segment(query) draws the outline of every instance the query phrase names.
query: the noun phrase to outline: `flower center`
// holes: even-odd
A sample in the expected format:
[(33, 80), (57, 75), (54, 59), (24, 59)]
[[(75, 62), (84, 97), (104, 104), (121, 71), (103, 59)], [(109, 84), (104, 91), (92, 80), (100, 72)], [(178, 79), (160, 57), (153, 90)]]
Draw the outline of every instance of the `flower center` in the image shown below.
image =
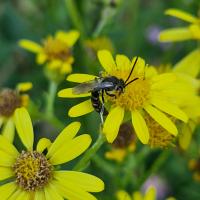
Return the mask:
[(129, 145), (135, 141), (134, 129), (133, 128), (131, 123), (127, 122), (125, 123), (123, 123), (120, 127), (117, 137), (114, 141), (112, 145), (117, 148), (125, 148), (129, 146)]
[(7, 117), (11, 116), (14, 113), (15, 109), (21, 106), (21, 101), (20, 97), (17, 93), (16, 91), (9, 89), (5, 89), (0, 92), (0, 115)]
[(64, 61), (69, 60), (67, 59), (71, 56), (71, 52), (69, 48), (65, 43), (60, 40), (56, 39), (54, 39), (51, 37), (50, 37), (44, 41), (44, 50), (47, 55), (48, 59), (51, 60), (57, 59), (60, 60)]
[[(150, 85), (149, 80), (147, 80), (143, 78), (144, 74), (133, 74), (128, 81), (128, 82), (134, 79), (134, 78), (138, 78), (138, 79), (126, 86), (124, 92), (120, 94), (116, 94), (117, 98), (112, 97), (108, 97), (108, 101), (115, 104), (128, 110), (134, 110), (143, 107), (146, 102), (148, 101), (149, 97)], [(120, 79), (126, 80), (130, 73), (130, 71), (129, 70), (125, 71), (120, 70), (116, 70), (112, 72), (111, 75), (116, 77)]]
[(38, 189), (43, 188), (49, 181), (52, 178), (53, 168), (44, 155), (35, 151), (23, 151), (17, 159), (13, 167), (16, 177), (16, 181), (18, 185), (22, 188), (27, 191), (34, 191)]
[(146, 123), (149, 130), (150, 137), (148, 145), (153, 148), (159, 147), (162, 148), (166, 148), (173, 145), (174, 136), (172, 135), (162, 127), (154, 120), (148, 115), (146, 115), (145, 118)]

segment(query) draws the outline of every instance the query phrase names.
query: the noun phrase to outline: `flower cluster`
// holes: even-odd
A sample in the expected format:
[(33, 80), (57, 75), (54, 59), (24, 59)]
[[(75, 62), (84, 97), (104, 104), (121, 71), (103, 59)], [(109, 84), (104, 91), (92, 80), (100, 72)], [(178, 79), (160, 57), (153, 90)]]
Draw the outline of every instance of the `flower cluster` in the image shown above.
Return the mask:
[[(67, 31), (57, 31), (54, 36), (50, 35), (39, 44), (24, 38), (18, 42), (19, 46), (36, 54), (36, 63), (44, 66), (44, 73), (49, 82), (49, 89), (41, 103), (30, 99), (26, 92), (32, 89), (32, 82), (18, 83), (15, 89), (5, 88), (0, 89), (0, 195), (2, 200), (52, 200), (94, 200), (98, 199), (92, 194), (103, 191), (105, 187), (103, 180), (108, 178), (100, 176), (96, 167), (107, 173), (111, 182), (118, 182), (115, 187), (108, 188), (114, 193), (107, 199), (128, 200), (155, 200), (160, 198), (158, 189), (152, 185), (144, 192), (140, 192), (144, 189), (146, 179), (156, 172), (172, 153), (171, 148), (178, 147), (177, 155), (181, 153), (188, 158), (187, 151), (192, 145), (194, 135), (200, 119), (200, 98), (199, 94), (200, 88), (199, 74), (200, 68), (200, 46), (175, 64), (162, 64), (158, 66), (146, 62), (142, 57), (134, 55), (130, 58), (123, 54), (114, 54), (114, 46), (107, 36), (96, 36), (101, 32), (98, 26), (93, 38), (86, 38), (75, 16), (74, 20), (77, 27), (80, 27), (80, 32), (76, 30)], [(188, 40), (200, 41), (200, 18), (176, 9), (169, 9), (164, 13), (191, 23), (187, 26), (182, 28), (174, 28), (161, 31), (158, 39), (162, 42), (174, 42)], [(88, 120), (85, 127), (91, 126), (93, 130), (99, 123), (99, 133), (95, 135), (85, 134), (77, 135), (81, 125), (79, 121), (72, 122), (66, 126), (56, 115), (54, 111), (54, 101), (56, 96), (63, 98), (84, 98), (81, 102), (69, 108), (68, 115), (72, 118), (79, 117), (93, 112), (96, 116), (94, 126), (92, 121)], [(82, 50), (90, 52), (84, 56), (90, 55), (84, 64), (92, 57), (91, 63), (98, 61), (102, 68), (91, 69), (91, 73), (72, 73), (72, 66), (77, 55), (73, 52), (73, 48), (80, 35)], [(55, 137), (51, 135), (48, 139), (44, 133), (38, 134), (34, 131), (31, 119), (43, 121), (62, 131)], [(195, 180), (200, 181), (200, 164), (199, 159), (189, 159), (189, 166)], [(114, 1), (105, 1), (103, 4), (106, 8), (102, 15), (103, 20), (108, 18), (106, 4), (109, 10), (116, 9), (118, 3)], [(67, 81), (72, 83), (58, 91), (58, 86), (65, 78), (68, 73)], [(75, 14), (76, 9), (71, 1), (70, 7)], [(131, 187), (135, 188), (133, 194), (129, 194)], [(97, 137), (96, 141), (92, 144), (92, 137)], [(90, 165), (90, 170), (83, 172)], [(199, 154), (198, 145), (194, 145), (197, 150)], [(96, 153), (104, 145), (101, 152)], [(104, 20), (99, 27), (104, 26)], [(171, 196), (168, 200), (175, 200)], [(164, 194), (164, 198), (169, 196)]]

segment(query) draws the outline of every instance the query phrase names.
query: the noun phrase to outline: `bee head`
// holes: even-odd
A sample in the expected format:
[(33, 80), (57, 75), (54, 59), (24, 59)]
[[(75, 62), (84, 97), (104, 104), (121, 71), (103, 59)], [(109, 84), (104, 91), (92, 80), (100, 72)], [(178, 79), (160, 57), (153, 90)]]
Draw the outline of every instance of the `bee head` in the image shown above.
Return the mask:
[(124, 80), (122, 79), (121, 78), (118, 82), (118, 84), (116, 84), (115, 90), (119, 92), (119, 93), (123, 93), (126, 85), (125, 84)]

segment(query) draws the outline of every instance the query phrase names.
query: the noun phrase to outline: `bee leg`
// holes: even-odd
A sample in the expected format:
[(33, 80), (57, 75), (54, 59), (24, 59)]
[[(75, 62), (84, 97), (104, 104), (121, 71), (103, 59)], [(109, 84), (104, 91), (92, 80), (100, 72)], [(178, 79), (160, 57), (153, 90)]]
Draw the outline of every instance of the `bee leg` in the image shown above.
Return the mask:
[(102, 104), (100, 114), (101, 122), (103, 125), (104, 121), (103, 117), (104, 113), (104, 108), (105, 110), (104, 103), (105, 101), (104, 96), (104, 90), (102, 90), (102, 95), (101, 93), (102, 100)]
[(115, 94), (111, 94), (107, 92), (109, 91), (105, 91), (105, 92), (108, 96), (113, 97), (116, 99), (116, 95)]

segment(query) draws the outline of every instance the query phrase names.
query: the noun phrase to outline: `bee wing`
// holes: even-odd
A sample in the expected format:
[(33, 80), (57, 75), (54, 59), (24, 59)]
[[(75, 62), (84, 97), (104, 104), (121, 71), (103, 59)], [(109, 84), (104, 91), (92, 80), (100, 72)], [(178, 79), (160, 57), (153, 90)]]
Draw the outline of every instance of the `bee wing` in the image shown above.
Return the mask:
[(72, 89), (73, 94), (84, 94), (90, 92), (99, 86), (100, 82), (99, 81), (95, 79), (95, 80), (90, 81), (82, 83), (76, 86)]
[(102, 80), (100, 79), (97, 79), (87, 82), (82, 83), (76, 86), (72, 89), (73, 94), (83, 94), (93, 91), (97, 90), (96, 91), (108, 88), (113, 88), (113, 86), (114, 86), (112, 82), (102, 82)]

